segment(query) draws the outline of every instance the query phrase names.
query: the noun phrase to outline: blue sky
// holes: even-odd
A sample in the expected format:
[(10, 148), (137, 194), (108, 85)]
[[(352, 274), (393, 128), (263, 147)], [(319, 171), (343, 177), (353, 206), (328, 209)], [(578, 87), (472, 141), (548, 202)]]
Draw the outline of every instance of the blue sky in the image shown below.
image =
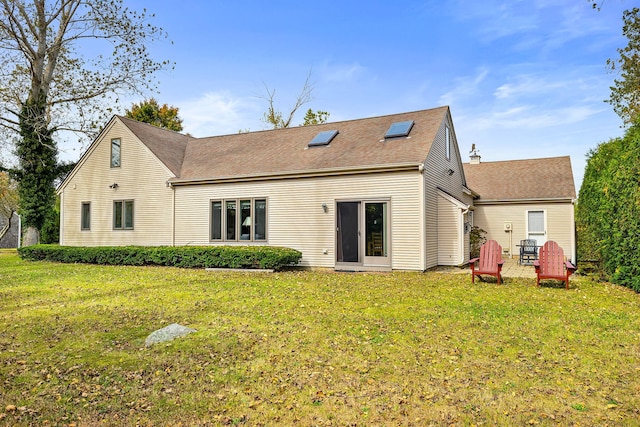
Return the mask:
[[(179, 107), (186, 131), (197, 137), (234, 133), (241, 129), (260, 130), (268, 127), (260, 120), (267, 106), (265, 85), (275, 90), (275, 102), (284, 112), (292, 105), (311, 69), (315, 97), (296, 117), (299, 125), (307, 108), (330, 112), (330, 122), (450, 105), (463, 161), (467, 162), (470, 145), (475, 143), (484, 161), (489, 161), (571, 155), (577, 192), (584, 172), (586, 152), (600, 143), (623, 133), (622, 123), (605, 100), (616, 75), (606, 71), (606, 59), (618, 57), (616, 49), (627, 45), (621, 33), (623, 10), (636, 6), (629, 0), (606, 0), (601, 11), (594, 11), (587, 0), (473, 1), (469, 0), (335, 1), (191, 1), (157, 0), (151, 3), (139, 0), (125, 2), (132, 8), (155, 12), (154, 24), (164, 27), (173, 43), (164, 42), (153, 45), (154, 58), (176, 61), (175, 70), (158, 74), (159, 86), (158, 101)], [(126, 100), (127, 107), (141, 99)]]

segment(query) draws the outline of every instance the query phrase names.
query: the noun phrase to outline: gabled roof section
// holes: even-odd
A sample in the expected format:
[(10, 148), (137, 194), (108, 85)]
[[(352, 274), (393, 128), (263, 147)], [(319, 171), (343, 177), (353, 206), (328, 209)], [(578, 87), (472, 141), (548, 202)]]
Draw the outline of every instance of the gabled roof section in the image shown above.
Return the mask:
[(193, 141), (195, 139), (189, 136), (121, 116), (117, 116), (120, 121), (145, 144), (158, 159), (176, 176), (180, 176), (186, 149), (189, 141)]
[(573, 175), (569, 156), (535, 159), (489, 162), (483, 162), (479, 164), (466, 163), (463, 165), (467, 184), (470, 189), (479, 194), (479, 201), (524, 200), (542, 200), (575, 199), (576, 195)]
[[(188, 143), (179, 180), (185, 182), (212, 179), (228, 179), (237, 177), (285, 175), (312, 171), (317, 172), (355, 169), (391, 165), (418, 165), (424, 162), (439, 129), (448, 112), (448, 106), (426, 110), (355, 120), (289, 128), (195, 139)], [(385, 140), (384, 136), (392, 122), (415, 121), (410, 138)], [(337, 134), (326, 149), (316, 149), (308, 147), (308, 143), (321, 131), (338, 130)]]

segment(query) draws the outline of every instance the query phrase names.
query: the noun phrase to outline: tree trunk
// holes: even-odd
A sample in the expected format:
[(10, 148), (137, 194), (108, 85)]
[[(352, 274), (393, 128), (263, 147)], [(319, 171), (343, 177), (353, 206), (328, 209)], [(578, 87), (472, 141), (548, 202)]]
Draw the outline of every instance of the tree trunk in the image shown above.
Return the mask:
[(21, 138), (16, 144), (20, 168), (18, 184), (18, 190), (20, 198), (20, 212), (23, 218), (25, 245), (36, 244), (40, 239), (40, 232), (50, 211), (54, 208), (55, 194), (54, 182), (56, 173), (57, 157), (57, 150), (55, 142), (52, 137), (52, 130), (48, 128), (46, 98), (45, 93), (41, 93), (34, 99), (30, 98), (23, 106), (19, 116)]
[(34, 227), (26, 227), (23, 234), (23, 239), (22, 246), (30, 246), (38, 244), (40, 240), (40, 233), (38, 229)]

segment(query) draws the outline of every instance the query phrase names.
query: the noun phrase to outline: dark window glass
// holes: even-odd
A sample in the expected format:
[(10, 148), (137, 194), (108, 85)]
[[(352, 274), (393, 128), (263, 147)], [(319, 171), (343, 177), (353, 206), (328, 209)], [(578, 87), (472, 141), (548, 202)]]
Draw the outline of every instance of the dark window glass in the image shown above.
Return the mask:
[(225, 206), (226, 216), (226, 240), (236, 240), (236, 201), (227, 201)]
[(213, 201), (211, 208), (211, 240), (222, 240), (222, 201)]
[(122, 215), (123, 207), (123, 202), (121, 201), (115, 201), (114, 204), (114, 229), (122, 229), (123, 227)]
[(125, 201), (124, 204), (124, 228), (127, 229), (133, 229), (134, 227), (134, 206), (133, 201)]
[(256, 199), (254, 202), (254, 221), (255, 233), (254, 240), (266, 240), (266, 199)]
[(127, 201), (114, 201), (113, 208), (113, 228), (117, 230), (128, 229), (134, 229), (134, 200), (129, 200)]
[(250, 240), (251, 238), (252, 221), (251, 214), (251, 200), (240, 200), (240, 221), (241, 227), (240, 240)]
[(90, 203), (82, 203), (81, 212), (81, 229), (84, 230), (90, 230), (90, 226), (91, 222), (90, 217), (91, 211), (90, 207)]

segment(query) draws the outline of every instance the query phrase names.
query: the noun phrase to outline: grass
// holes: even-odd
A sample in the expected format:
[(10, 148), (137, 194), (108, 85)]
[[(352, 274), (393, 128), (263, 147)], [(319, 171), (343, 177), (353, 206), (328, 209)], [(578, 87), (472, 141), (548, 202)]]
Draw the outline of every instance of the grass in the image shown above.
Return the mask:
[[(0, 252), (0, 425), (90, 426), (117, 425), (349, 425), (460, 426), (565, 425), (640, 426), (640, 296), (628, 289), (573, 276), (571, 290), (549, 286), (537, 288), (533, 279), (511, 279), (504, 285), (478, 282), (473, 286), (467, 274), (287, 272), (274, 273), (211, 272), (154, 267), (118, 267), (23, 262), (11, 250)], [(196, 329), (198, 333), (147, 348), (143, 342), (149, 333), (174, 322)]]

